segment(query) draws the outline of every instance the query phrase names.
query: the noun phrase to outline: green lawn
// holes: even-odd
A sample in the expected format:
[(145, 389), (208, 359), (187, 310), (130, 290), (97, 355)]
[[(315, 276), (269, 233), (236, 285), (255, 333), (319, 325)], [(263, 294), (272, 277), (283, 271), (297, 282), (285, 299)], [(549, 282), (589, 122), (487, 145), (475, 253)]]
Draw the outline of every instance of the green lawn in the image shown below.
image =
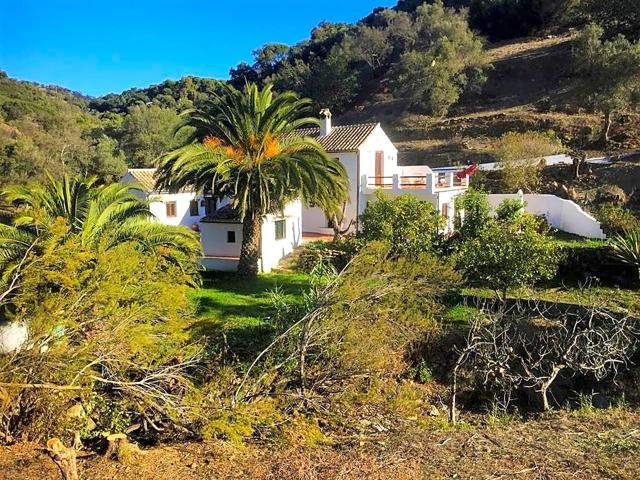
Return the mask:
[(558, 230), (552, 230), (551, 235), (558, 246), (563, 247), (588, 247), (595, 248), (603, 246), (607, 244), (607, 240), (592, 239), (583, 237)]
[(287, 302), (299, 302), (311, 283), (308, 275), (293, 273), (274, 273), (261, 275), (254, 279), (245, 279), (233, 274), (217, 274), (209, 276), (205, 279), (203, 287), (192, 294), (191, 299), (196, 305), (199, 320), (193, 328), (198, 336), (204, 335), (214, 342), (225, 342), (232, 354), (240, 358), (249, 358), (271, 338), (273, 331), (268, 318), (274, 313), (270, 294), (276, 289), (284, 295)]
[[(627, 312), (635, 316), (640, 316), (640, 291), (636, 290), (607, 287), (593, 287), (582, 290), (574, 287), (549, 287), (545, 288), (521, 288), (509, 293), (508, 297), (513, 298), (531, 300), (538, 299), (548, 301), (553, 301), (583, 305), (594, 305), (609, 308), (616, 311)], [(495, 292), (485, 288), (465, 288), (462, 293), (489, 298), (496, 298)]]

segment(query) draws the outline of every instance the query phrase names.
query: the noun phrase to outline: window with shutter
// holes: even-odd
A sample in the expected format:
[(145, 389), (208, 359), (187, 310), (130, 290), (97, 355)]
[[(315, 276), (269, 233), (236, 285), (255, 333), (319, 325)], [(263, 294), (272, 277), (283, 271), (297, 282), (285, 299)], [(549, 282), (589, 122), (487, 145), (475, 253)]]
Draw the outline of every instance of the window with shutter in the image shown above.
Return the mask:
[(166, 215), (168, 218), (172, 218), (177, 216), (177, 209), (176, 202), (167, 202), (165, 203), (166, 209)]

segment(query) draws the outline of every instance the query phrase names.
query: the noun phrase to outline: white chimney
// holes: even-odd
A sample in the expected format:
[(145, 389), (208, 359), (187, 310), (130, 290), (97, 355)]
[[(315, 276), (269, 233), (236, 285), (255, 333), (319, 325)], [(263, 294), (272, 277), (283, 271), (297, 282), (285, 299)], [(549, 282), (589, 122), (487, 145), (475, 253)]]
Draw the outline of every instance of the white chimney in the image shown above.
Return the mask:
[(320, 111), (320, 136), (324, 137), (325, 136), (330, 134), (332, 130), (332, 114), (328, 108), (325, 108)]

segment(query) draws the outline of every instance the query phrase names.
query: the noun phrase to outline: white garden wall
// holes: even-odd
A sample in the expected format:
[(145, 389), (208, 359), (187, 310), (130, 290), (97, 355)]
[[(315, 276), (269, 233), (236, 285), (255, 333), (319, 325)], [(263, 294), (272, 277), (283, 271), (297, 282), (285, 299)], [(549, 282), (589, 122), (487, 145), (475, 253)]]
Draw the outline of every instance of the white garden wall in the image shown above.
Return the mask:
[(526, 203), (526, 211), (535, 215), (544, 215), (552, 227), (565, 232), (589, 238), (602, 239), (606, 238), (600, 224), (596, 219), (586, 212), (578, 205), (572, 201), (563, 199), (554, 195), (540, 194), (490, 194), (489, 201), (494, 209), (505, 199), (517, 199), (522, 198)]

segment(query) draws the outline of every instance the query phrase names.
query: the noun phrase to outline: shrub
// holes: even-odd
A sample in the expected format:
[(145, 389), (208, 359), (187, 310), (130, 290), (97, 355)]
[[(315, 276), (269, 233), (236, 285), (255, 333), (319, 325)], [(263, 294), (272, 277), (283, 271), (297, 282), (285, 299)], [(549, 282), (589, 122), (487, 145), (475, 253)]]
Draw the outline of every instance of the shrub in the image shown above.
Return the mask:
[(522, 215), (520, 220), (512, 224), (506, 224), (491, 220), (477, 237), (464, 241), (458, 255), (458, 264), (465, 272), (468, 279), (473, 282), (493, 289), (504, 301), (508, 290), (523, 286), (530, 286), (540, 281), (553, 278), (557, 270), (559, 257), (551, 237), (538, 232), (538, 225), (534, 218), (529, 215)]
[(636, 280), (636, 269), (623, 264), (613, 256), (611, 248), (607, 245), (600, 246), (578, 245), (562, 245), (559, 249), (560, 262), (556, 277), (557, 281), (563, 284), (590, 284), (616, 286), (626, 288), (631, 288)]
[(455, 199), (455, 209), (458, 213), (463, 212), (464, 218), (460, 215), (456, 215), (456, 231), (460, 234), (462, 238), (472, 238), (478, 236), (488, 223), (490, 218), (491, 208), (486, 194), (480, 191), (470, 189), (466, 192)]
[(596, 193), (595, 201), (599, 204), (613, 204), (619, 206), (624, 206), (627, 202), (627, 196), (624, 190), (620, 187), (616, 185), (604, 185), (606, 186), (599, 187)]
[(518, 199), (506, 199), (496, 208), (496, 217), (497, 221), (510, 224), (516, 223), (520, 216), (524, 213), (524, 209), (527, 204)]
[(504, 134), (496, 143), (493, 148), (493, 153), (501, 162), (501, 173), (504, 188), (508, 191), (516, 191), (520, 189), (526, 192), (532, 192), (538, 190), (541, 180), (542, 170), (544, 165), (540, 160), (546, 156), (563, 152), (564, 148), (560, 140), (554, 132), (535, 132), (531, 131), (526, 133), (511, 132)]
[(612, 204), (604, 204), (597, 210), (596, 215), (601, 223), (604, 232), (608, 235), (616, 235), (635, 230), (640, 228), (640, 221), (633, 211), (620, 205)]
[[(194, 364), (198, 350), (187, 330), (192, 320), (192, 308), (186, 296), (192, 278), (169, 260), (143, 253), (133, 243), (124, 243), (104, 252), (95, 252), (61, 226), (51, 230), (49, 238), (42, 240), (40, 253), (31, 252), (18, 269), (20, 288), (9, 305), (3, 305), (0, 310), (1, 318), (26, 323), (29, 329), (29, 342), (12, 355), (0, 356), (0, 381), (5, 383), (8, 400), (2, 407), (4, 425), (12, 435), (23, 433), (34, 437), (42, 435), (68, 435), (76, 431), (88, 436), (100, 431), (122, 431), (134, 423), (149, 419), (159, 428), (169, 428), (184, 414), (182, 397), (191, 385), (187, 373)], [(70, 419), (67, 411), (79, 403), (85, 416)], [(48, 384), (46, 391), (30, 386)], [(85, 428), (89, 417), (94, 428)]]
[(360, 232), (358, 237), (366, 242), (379, 241), (385, 242), (390, 246), (392, 256), (415, 256), (433, 249), (437, 246), (441, 238), (441, 229), (444, 225), (443, 219), (432, 204), (418, 200), (415, 196), (406, 195), (400, 196), (392, 200), (378, 193), (375, 201), (370, 203), (360, 217), (359, 222)]
[(296, 268), (304, 272), (309, 273), (319, 272), (327, 270), (331, 270), (338, 272), (345, 268), (351, 259), (355, 256), (362, 246), (362, 241), (354, 237), (348, 237), (336, 242), (316, 241), (308, 243), (301, 248), (296, 264)]
[(638, 270), (638, 275), (640, 278), (640, 228), (621, 235), (617, 235), (612, 239), (611, 243), (614, 255), (618, 259), (624, 263), (630, 265)]
[[(313, 301), (307, 303), (304, 311), (297, 310), (294, 317), (283, 323), (290, 327), (259, 359), (239, 390), (238, 400), (260, 398), (260, 392), (278, 393), (283, 400), (300, 396), (317, 399), (331, 424), (337, 422), (343, 426), (351, 425), (362, 403), (373, 404), (395, 413), (416, 415), (416, 405), (426, 405), (425, 393), (421, 387), (412, 388), (413, 383), (404, 381), (408, 376), (419, 376), (427, 381), (429, 374), (426, 368), (411, 369), (421, 345), (439, 333), (440, 327), (437, 318), (442, 311), (442, 298), (459, 287), (462, 277), (453, 270), (452, 264), (428, 253), (409, 258), (393, 256), (385, 243), (374, 242), (362, 249), (348, 268), (326, 285), (314, 290)], [(348, 410), (348, 418), (343, 417)]]

